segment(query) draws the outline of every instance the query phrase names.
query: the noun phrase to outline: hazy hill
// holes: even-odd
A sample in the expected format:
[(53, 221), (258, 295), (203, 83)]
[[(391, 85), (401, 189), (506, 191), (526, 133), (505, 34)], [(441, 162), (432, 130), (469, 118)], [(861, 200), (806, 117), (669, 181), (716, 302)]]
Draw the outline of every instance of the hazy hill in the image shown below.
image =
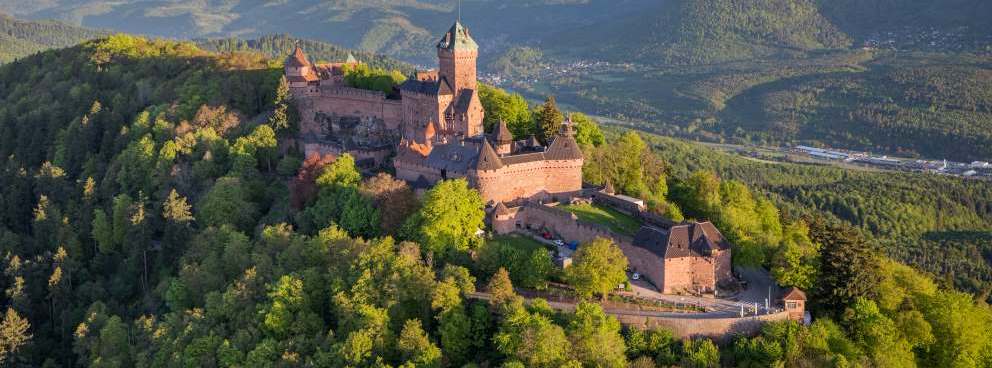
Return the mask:
[(0, 13), (0, 63), (8, 62), (16, 58), (20, 58), (46, 49), (71, 46), (85, 40), (98, 37), (105, 34), (105, 32), (72, 26), (57, 22), (48, 21), (34, 22), (19, 20), (4, 14)]
[(397, 69), (408, 73), (413, 71), (413, 67), (409, 64), (371, 52), (359, 51), (349, 49), (325, 42), (313, 40), (299, 40), (284, 34), (278, 35), (268, 35), (248, 40), (233, 38), (201, 40), (196, 41), (198, 45), (208, 50), (219, 52), (250, 51), (260, 52), (270, 58), (281, 60), (291, 53), (298, 42), (303, 47), (310, 59), (316, 62), (344, 61), (351, 54), (360, 61), (375, 67), (390, 69)]
[[(0, 0), (0, 10), (28, 18), (52, 18), (89, 27), (103, 27), (131, 33), (180, 38), (255, 37), (262, 35), (287, 33), (299, 37), (321, 40), (369, 51), (375, 51), (425, 64), (432, 62), (432, 47), (436, 37), (444, 31), (457, 16), (456, 0), (359, 1), (355, 0), (320, 1), (316, 0), (270, 1), (229, 0), (225, 1), (181, 1), (159, 2), (131, 0), (116, 1), (96, 0), (45, 0), (26, 6), (20, 0)], [(478, 0), (464, 2), (462, 15), (485, 50), (497, 50), (508, 44), (519, 44), (539, 39), (549, 34), (614, 18), (639, 9), (655, 2), (644, 0), (530, 0), (523, 1)]]
[(646, 9), (637, 15), (623, 19), (613, 20), (573, 33), (556, 35), (548, 43), (552, 49), (574, 56), (597, 55), (609, 60), (638, 62), (654, 64), (699, 64), (777, 55), (784, 55), (819, 49), (842, 48), (850, 45), (850, 38), (819, 13), (816, 4), (809, 0), (742, 1), (724, 0), (671, 0)]

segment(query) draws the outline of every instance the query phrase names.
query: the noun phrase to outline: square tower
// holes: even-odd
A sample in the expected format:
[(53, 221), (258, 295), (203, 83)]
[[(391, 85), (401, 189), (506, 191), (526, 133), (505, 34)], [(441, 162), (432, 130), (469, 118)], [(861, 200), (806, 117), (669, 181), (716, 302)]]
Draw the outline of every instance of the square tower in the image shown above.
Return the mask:
[(439, 64), (439, 73), (438, 77), (442, 83), (447, 82), (455, 96), (459, 96), (463, 90), (475, 90), (477, 86), (477, 68), (478, 46), (469, 34), (469, 30), (457, 21), (444, 35), (437, 45)]

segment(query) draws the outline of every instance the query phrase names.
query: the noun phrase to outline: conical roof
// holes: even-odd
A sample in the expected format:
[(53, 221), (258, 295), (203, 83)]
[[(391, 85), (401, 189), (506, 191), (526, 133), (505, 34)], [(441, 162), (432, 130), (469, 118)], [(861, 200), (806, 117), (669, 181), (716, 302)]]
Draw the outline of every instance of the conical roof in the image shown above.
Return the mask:
[(559, 134), (554, 140), (545, 152), (546, 159), (553, 160), (572, 160), (583, 159), (583, 154), (573, 136), (568, 134)]
[(542, 146), (540, 142), (536, 137), (535, 135), (531, 135), (529, 139), (527, 141), (528, 146), (533, 148), (537, 148)]
[(505, 121), (500, 119), (496, 132), (495, 136), (495, 140), (497, 144), (505, 144), (513, 142), (513, 135), (509, 130)]
[(477, 162), (476, 169), (480, 171), (484, 171), (497, 170), (503, 167), (503, 164), (499, 157), (487, 139), (483, 139), (482, 147), (481, 147)]
[(509, 214), (509, 209), (504, 205), (505, 204), (501, 201), (496, 204), (494, 211), (495, 211), (495, 215), (500, 216), (504, 216)]
[(300, 46), (297, 44), (293, 53), (289, 56), (285, 62), (286, 66), (297, 67), (311, 66), (306, 55)]
[(437, 45), (438, 49), (457, 50), (478, 50), (478, 45), (469, 34), (469, 30), (458, 21), (456, 21), (452, 27), (447, 31)]

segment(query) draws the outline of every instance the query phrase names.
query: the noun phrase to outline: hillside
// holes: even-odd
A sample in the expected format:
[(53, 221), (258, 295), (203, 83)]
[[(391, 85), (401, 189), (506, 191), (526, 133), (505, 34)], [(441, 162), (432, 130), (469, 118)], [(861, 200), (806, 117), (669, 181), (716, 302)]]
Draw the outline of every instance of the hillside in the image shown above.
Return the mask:
[(304, 48), (309, 57), (316, 62), (329, 62), (346, 60), (349, 54), (353, 55), (356, 59), (371, 66), (391, 70), (400, 70), (405, 73), (411, 73), (414, 68), (409, 64), (376, 53), (346, 49), (326, 42), (311, 40), (298, 40), (286, 35), (268, 35), (253, 39), (246, 40), (235, 38), (200, 40), (195, 41), (199, 46), (207, 50), (218, 52), (239, 52), (249, 51), (258, 52), (270, 58), (279, 60), (291, 54), (297, 44)]
[[(480, 195), (460, 179), (443, 181), (418, 198), (410, 187), (385, 173), (363, 178), (351, 156), (303, 160), (292, 141), (295, 133), (279, 62), (252, 53), (206, 51), (189, 42), (154, 40), (120, 34), (38, 54), (0, 67), (0, 287), (4, 288), (0, 365), (19, 367), (291, 367), (419, 367), (468, 366), (512, 367), (799, 366), (809, 363), (859, 362), (878, 367), (897, 358), (900, 365), (951, 366), (990, 365), (992, 309), (949, 286), (956, 283), (969, 292), (987, 286), (983, 265), (964, 256), (986, 252), (992, 188), (942, 177), (852, 173), (830, 168), (759, 164), (679, 140), (608, 131), (608, 141), (582, 147), (594, 159), (607, 176), (673, 200), (690, 214), (713, 210), (722, 233), (748, 236), (733, 248), (769, 250), (765, 263), (778, 275), (803, 277), (816, 321), (811, 327), (788, 321), (768, 323), (758, 336), (738, 337), (722, 347), (705, 338), (679, 339), (665, 329), (624, 328), (599, 302), (627, 300), (606, 294), (627, 277), (617, 245), (599, 240), (581, 245), (569, 270), (558, 271), (542, 245), (478, 237), (485, 215)], [(928, 275), (882, 257), (872, 247), (878, 239), (914, 238), (953, 231), (904, 258), (954, 278), (941, 287)], [(568, 289), (538, 290), (552, 281), (589, 289), (582, 281), (600, 278), (608, 269), (610, 279), (598, 283), (604, 298), (577, 298), (573, 310), (558, 311), (539, 297), (526, 301), (515, 291), (527, 286), (557, 298), (576, 294)], [(954, 249), (954, 262), (931, 262), (943, 248)], [(696, 170), (718, 172), (723, 179), (695, 176)], [(852, 226), (871, 236), (867, 241)]]
[(881, 250), (898, 260), (938, 275), (962, 289), (979, 294), (992, 292), (992, 182), (929, 175), (845, 170), (839, 168), (780, 163), (763, 163), (674, 139), (646, 134), (646, 141), (656, 156), (669, 164), (668, 175), (684, 179), (697, 170), (712, 170), (724, 179), (739, 180), (770, 195), (786, 213), (795, 216), (818, 214), (843, 221), (862, 230)]
[[(82, 26), (104, 28), (131, 33), (178, 38), (221, 38), (230, 37), (249, 38), (269, 34), (290, 34), (297, 37), (326, 41), (347, 47), (376, 52), (412, 62), (431, 65), (434, 41), (457, 17), (456, 0), (352, 1), (325, 1), (309, 0), (274, 2), (259, 2), (238, 0), (219, 2), (185, 1), (155, 2), (132, 0), (119, 1), (91, 0), (78, 1), (54, 0), (37, 2), (25, 7), (20, 0), (0, 0), (0, 9), (24, 18), (39, 19), (53, 18)], [(463, 3), (462, 17), (486, 51), (495, 51), (513, 45), (538, 39), (552, 32), (565, 30), (628, 13), (653, 2), (645, 0), (532, 0), (522, 1), (480, 0)]]
[(550, 48), (575, 57), (594, 55), (615, 62), (627, 61), (649, 64), (704, 64), (772, 56), (793, 57), (812, 50), (850, 47), (850, 39), (819, 13), (817, 6), (810, 0), (739, 1), (725, 0), (674, 0), (660, 3), (628, 18), (611, 20), (582, 30), (558, 35), (547, 42)]
[(105, 32), (67, 25), (62, 23), (50, 21), (33, 22), (19, 20), (4, 14), (0, 12), (0, 63), (8, 62), (47, 49), (71, 46), (85, 40), (95, 38), (106, 34)]

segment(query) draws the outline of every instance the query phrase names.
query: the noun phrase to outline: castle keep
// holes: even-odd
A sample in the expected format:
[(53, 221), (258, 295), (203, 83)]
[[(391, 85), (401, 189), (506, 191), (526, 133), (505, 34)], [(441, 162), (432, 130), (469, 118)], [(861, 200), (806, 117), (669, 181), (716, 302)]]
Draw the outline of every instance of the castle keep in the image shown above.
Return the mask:
[(581, 190), (582, 154), (575, 140), (571, 122), (564, 123), (560, 133), (546, 147), (531, 137), (514, 138), (503, 122), (488, 136), (483, 127), (484, 112), (477, 87), (477, 69), (478, 47), (467, 28), (457, 21), (436, 44), (439, 66), (437, 70), (419, 72), (390, 94), (349, 87), (344, 79), (345, 66), (359, 63), (351, 57), (343, 63), (313, 64), (298, 45), (285, 62), (285, 73), (294, 100), (301, 114), (301, 139), (307, 155), (349, 153), (362, 163), (371, 166), (393, 165), (397, 178), (408, 181), (417, 187), (427, 187), (443, 179), (464, 178), (480, 192), (485, 202), (491, 204), (524, 200), (566, 199)]

